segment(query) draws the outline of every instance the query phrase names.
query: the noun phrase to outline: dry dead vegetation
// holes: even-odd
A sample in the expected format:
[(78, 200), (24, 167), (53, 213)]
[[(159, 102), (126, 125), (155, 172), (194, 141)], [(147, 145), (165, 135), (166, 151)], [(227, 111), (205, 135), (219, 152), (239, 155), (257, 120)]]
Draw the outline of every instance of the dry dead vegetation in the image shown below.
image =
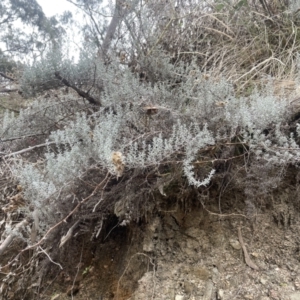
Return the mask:
[[(47, 103), (51, 98), (51, 105), (61, 105), (62, 116), (59, 121), (52, 122), (49, 105), (43, 112), (34, 111), (31, 119), (44, 117), (48, 122), (41, 130), (31, 133), (26, 127), (26, 133), (1, 140), (0, 258), (0, 299), (100, 299), (104, 300), (185, 299), (300, 299), (299, 237), (299, 176), (298, 165), (265, 166), (253, 158), (246, 143), (241, 142), (238, 134), (230, 140), (225, 140), (216, 145), (206, 147), (199, 152), (194, 165), (198, 178), (204, 178), (212, 165), (217, 172), (209, 186), (197, 188), (189, 186), (179, 166), (182, 161), (181, 153), (158, 165), (145, 168), (128, 170), (120, 152), (112, 153), (112, 162), (117, 172), (113, 174), (94, 164), (75, 183), (68, 191), (58, 196), (59, 201), (45, 203), (45, 207), (55, 209), (53, 224), (47, 228), (43, 228), (28, 200), (11, 170), (15, 163), (33, 162), (38, 169), (44, 163), (45, 141), (51, 131), (62, 129), (75, 115), (77, 111), (85, 111), (91, 114), (98, 110), (104, 113), (106, 108), (92, 105), (83, 93), (74, 92), (72, 105), (65, 100), (64, 92), (58, 88), (40, 96)], [(128, 48), (116, 60), (140, 76), (142, 84), (163, 81), (163, 72), (159, 73), (162, 55), (174, 64), (195, 62), (206, 79), (218, 82), (222, 77), (233, 84), (237, 97), (245, 97), (267, 85), (277, 96), (292, 105), (284, 127), (287, 132), (294, 132), (298, 122), (300, 107), (298, 84), (299, 71), (300, 23), (299, 8), (284, 0), (270, 1), (217, 1), (196, 5), (194, 1), (179, 1), (176, 8), (165, 1), (142, 1), (148, 7), (150, 16), (160, 14), (156, 21), (157, 30), (151, 40), (142, 43), (136, 40), (132, 31), (125, 31), (131, 37), (133, 52)], [(140, 136), (150, 136), (149, 121), (165, 112), (155, 103), (147, 103), (147, 111), (141, 120), (146, 131), (141, 133), (134, 123), (129, 128)], [(0, 106), (13, 111), (19, 110), (20, 95), (8, 90), (0, 95)], [(226, 104), (225, 99), (220, 99), (216, 109), (221, 109)], [(17, 98), (18, 105), (11, 106)], [(68, 81), (60, 80), (61, 86)]]

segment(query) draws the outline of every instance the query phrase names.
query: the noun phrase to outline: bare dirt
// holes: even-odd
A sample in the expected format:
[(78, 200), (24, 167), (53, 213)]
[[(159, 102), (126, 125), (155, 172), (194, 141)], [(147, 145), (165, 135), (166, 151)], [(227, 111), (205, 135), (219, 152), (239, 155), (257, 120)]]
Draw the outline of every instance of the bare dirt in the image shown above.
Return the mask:
[[(212, 300), (253, 299), (296, 300), (300, 299), (300, 241), (299, 194), (298, 187), (290, 184), (285, 184), (273, 193), (253, 203), (253, 211), (250, 218), (243, 197), (238, 193), (232, 193), (221, 199), (207, 194), (199, 198), (180, 202), (169, 198), (162, 204), (159, 212), (145, 220), (125, 226), (116, 226), (117, 220), (111, 222), (102, 238), (93, 241), (85, 240), (79, 237), (70, 242), (60, 259), (63, 271), (53, 265), (48, 281), (43, 282), (41, 291), (35, 299), (116, 300), (138, 300), (155, 299), (178, 300), (197, 299)], [(246, 264), (245, 255), (238, 237), (238, 228), (240, 228), (243, 241), (251, 261), (258, 269), (252, 268)]]

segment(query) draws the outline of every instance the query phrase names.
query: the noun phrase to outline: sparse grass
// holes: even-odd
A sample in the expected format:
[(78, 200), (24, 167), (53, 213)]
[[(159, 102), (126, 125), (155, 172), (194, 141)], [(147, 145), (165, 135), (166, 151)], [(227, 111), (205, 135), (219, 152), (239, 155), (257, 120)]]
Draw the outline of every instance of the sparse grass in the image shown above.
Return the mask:
[(284, 5), (283, 1), (262, 1), (258, 3), (251, 1), (216, 1), (206, 6), (207, 12), (199, 7), (188, 13), (183, 8), (180, 12), (180, 16), (185, 22), (172, 24), (168, 29), (169, 33), (161, 43), (164, 49), (176, 56), (178, 60), (189, 61), (196, 58), (201, 71), (206, 72), (217, 78), (222, 76), (235, 84), (238, 94), (248, 94), (254, 84), (268, 76), (280, 80), (295, 80), (298, 76), (298, 65), (299, 61), (298, 54), (300, 47), (300, 15)]

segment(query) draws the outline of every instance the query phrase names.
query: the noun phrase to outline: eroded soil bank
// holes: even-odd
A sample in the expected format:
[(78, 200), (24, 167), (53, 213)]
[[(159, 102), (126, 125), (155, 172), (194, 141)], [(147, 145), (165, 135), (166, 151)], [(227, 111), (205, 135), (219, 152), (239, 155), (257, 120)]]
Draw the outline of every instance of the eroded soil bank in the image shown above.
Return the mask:
[[(159, 211), (140, 222), (133, 222), (126, 226), (117, 226), (118, 220), (112, 219), (106, 229), (103, 237), (93, 241), (85, 240), (81, 237), (72, 240), (67, 248), (62, 253), (60, 259), (64, 269), (60, 270), (53, 265), (49, 280), (44, 282), (42, 291), (36, 299), (121, 300), (168, 299), (172, 300), (201, 299), (208, 300), (223, 299), (262, 299), (295, 300), (300, 299), (300, 241), (299, 194), (297, 184), (284, 183), (279, 189), (252, 204), (246, 203), (243, 196), (237, 192), (229, 192), (221, 198), (209, 193), (198, 195), (198, 199), (173, 200), (170, 196), (165, 202), (161, 202)], [(257, 266), (257, 270), (247, 265), (238, 235), (238, 228), (241, 229), (243, 241), (252, 262)]]

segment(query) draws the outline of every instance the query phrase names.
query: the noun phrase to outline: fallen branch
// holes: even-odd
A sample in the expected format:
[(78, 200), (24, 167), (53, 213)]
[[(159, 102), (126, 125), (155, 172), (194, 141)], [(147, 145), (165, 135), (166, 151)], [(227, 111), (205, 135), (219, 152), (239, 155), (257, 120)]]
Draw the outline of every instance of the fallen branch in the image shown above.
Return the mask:
[(55, 77), (61, 81), (64, 85), (71, 88), (77, 92), (80, 96), (86, 99), (92, 104), (99, 106), (102, 106), (100, 101), (94, 98), (87, 93), (79, 89), (74, 85), (72, 84), (67, 80), (61, 76), (59, 72), (55, 72)]
[(0, 93), (7, 93), (18, 92), (18, 89), (9, 89), (5, 88), (5, 89), (0, 90)]
[(73, 232), (75, 228), (78, 224), (80, 221), (81, 220), (77, 220), (71, 227), (68, 231), (67, 234), (62, 237), (60, 243), (59, 248), (63, 247), (64, 244), (72, 237), (73, 233)]
[(0, 76), (5, 77), (3, 78), (7, 79), (11, 81), (15, 81), (15, 79), (7, 75), (2, 72), (0, 72)]
[(44, 133), (40, 133), (42, 134), (34, 134), (28, 135), (18, 136), (10, 138), (4, 139), (0, 139), (0, 142), (6, 142), (13, 141), (15, 140), (28, 138), (33, 137), (42, 136), (47, 134)]
[(20, 154), (22, 154), (26, 152), (30, 151), (36, 148), (44, 147), (50, 145), (55, 144), (55, 142), (47, 142), (49, 143), (45, 143), (33, 146), (23, 149), (22, 150), (7, 154), (3, 156), (5, 158)]
[(2, 254), (5, 250), (11, 243), (13, 240), (17, 235), (17, 234), (21, 228), (25, 227), (28, 223), (27, 219), (24, 219), (24, 220), (17, 224), (10, 234), (9, 234), (0, 246), (0, 255), (2, 255)]
[(239, 241), (243, 250), (244, 255), (246, 264), (251, 268), (255, 270), (259, 270), (259, 267), (254, 264), (251, 259), (248, 253), (243, 240), (240, 227), (238, 229), (238, 235)]

